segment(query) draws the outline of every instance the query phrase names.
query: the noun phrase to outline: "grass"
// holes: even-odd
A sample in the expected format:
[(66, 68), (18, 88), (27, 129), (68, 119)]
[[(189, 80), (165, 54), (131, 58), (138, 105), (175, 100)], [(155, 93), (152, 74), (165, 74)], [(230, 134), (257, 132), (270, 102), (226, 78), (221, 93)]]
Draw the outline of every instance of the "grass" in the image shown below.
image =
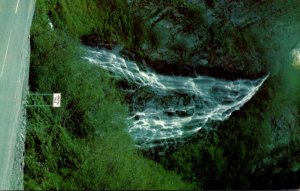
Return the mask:
[[(78, 39), (80, 35), (90, 32), (98, 22), (104, 22), (96, 12), (102, 9), (110, 9), (116, 6), (120, 6), (125, 2), (117, 1), (105, 4), (95, 4), (99, 1), (63, 1), (42, 1), (37, 1), (31, 32), (31, 49), (30, 86), (31, 92), (62, 92), (62, 107), (58, 109), (48, 108), (27, 108), (28, 121), (27, 125), (24, 179), (25, 189), (155, 189), (178, 189), (191, 188), (190, 184), (183, 182), (180, 177), (173, 172), (166, 171), (156, 162), (143, 158), (135, 148), (131, 139), (125, 130), (125, 121), (128, 111), (127, 106), (123, 103), (123, 99), (116, 88), (115, 83), (107, 73), (101, 69), (90, 64), (81, 58), (80, 45)], [(30, 97), (28, 103), (46, 104), (47, 100), (41, 97)], [(111, 32), (111, 38), (117, 29), (106, 23), (103, 29)], [(49, 12), (54, 23), (55, 30), (51, 30), (48, 21)], [(106, 11), (107, 18), (116, 13)], [(90, 19), (96, 23), (85, 23)], [(78, 14), (72, 12), (79, 10)], [(54, 14), (53, 9), (58, 15)]]

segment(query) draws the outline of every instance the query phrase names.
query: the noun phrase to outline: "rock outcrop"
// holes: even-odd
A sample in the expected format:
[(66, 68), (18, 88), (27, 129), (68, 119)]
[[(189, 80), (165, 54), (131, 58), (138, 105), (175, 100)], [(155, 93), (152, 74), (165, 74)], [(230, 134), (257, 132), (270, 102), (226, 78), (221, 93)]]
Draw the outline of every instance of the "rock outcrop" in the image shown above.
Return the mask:
[[(232, 1), (228, 0), (210, 1), (189, 0), (184, 3), (178, 4), (167, 1), (141, 1), (132, 1), (130, 4), (133, 9), (135, 14), (143, 15), (146, 27), (151, 30), (153, 38), (140, 45), (149, 65), (161, 73), (173, 73), (177, 71), (179, 75), (210, 74), (223, 77), (224, 72), (230, 74), (225, 76), (235, 75), (231, 78), (248, 77), (255, 77), (267, 72), (266, 67), (262, 66), (263, 56), (264, 52), (259, 48), (260, 42), (257, 42), (255, 36), (251, 29), (259, 25), (263, 25), (267, 17), (278, 10), (276, 7), (271, 7), (267, 12), (262, 7), (266, 6), (264, 1)], [(169, 71), (170, 66), (178, 69)]]

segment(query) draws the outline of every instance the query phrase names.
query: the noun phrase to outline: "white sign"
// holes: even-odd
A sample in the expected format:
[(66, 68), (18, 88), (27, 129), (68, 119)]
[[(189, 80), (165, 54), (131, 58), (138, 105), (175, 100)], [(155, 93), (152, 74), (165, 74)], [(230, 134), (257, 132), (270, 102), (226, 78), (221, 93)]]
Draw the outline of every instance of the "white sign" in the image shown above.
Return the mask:
[(60, 107), (61, 105), (61, 93), (53, 93), (53, 102), (52, 106), (55, 107)]

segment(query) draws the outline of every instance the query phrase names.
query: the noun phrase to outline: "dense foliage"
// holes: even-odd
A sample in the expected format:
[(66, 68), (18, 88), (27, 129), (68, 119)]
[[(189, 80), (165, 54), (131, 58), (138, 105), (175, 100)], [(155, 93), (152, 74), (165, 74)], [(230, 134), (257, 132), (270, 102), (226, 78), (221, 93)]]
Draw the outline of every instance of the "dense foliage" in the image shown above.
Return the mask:
[[(41, 108), (28, 108), (28, 121), (26, 143), (25, 170), (25, 188), (30, 189), (82, 189), (86, 188), (133, 189), (165, 189), (192, 188), (192, 186), (183, 182), (180, 177), (189, 182), (196, 188), (215, 189), (251, 189), (300, 188), (300, 83), (299, 60), (295, 60), (291, 51), (299, 46), (298, 34), (300, 30), (299, 13), (300, 5), (297, 0), (259, 1), (245, 1), (245, 8), (236, 6), (235, 1), (205, 1), (206, 7), (198, 7), (183, 0), (154, 1), (138, 0), (129, 5), (125, 0), (55, 0), (48, 1), (38, 0), (31, 33), (31, 45), (32, 49), (30, 75), (30, 87), (32, 92), (62, 92), (63, 104), (61, 109)], [(183, 26), (183, 34), (196, 30), (203, 35), (203, 43), (196, 47), (196, 52), (204, 52), (208, 59), (208, 64), (223, 63), (222, 67), (252, 73), (263, 71), (271, 72), (268, 80), (252, 99), (241, 110), (236, 112), (227, 120), (221, 123), (214, 124), (214, 130), (201, 132), (184, 146), (168, 152), (163, 156), (147, 152), (143, 154), (156, 161), (152, 161), (141, 156), (124, 130), (127, 107), (123, 102), (114, 82), (106, 72), (82, 60), (78, 41), (83, 35), (95, 34), (102, 44), (122, 44), (126, 50), (138, 53), (143, 56), (156, 50), (162, 43), (164, 36), (153, 28), (161, 19), (177, 21)], [(235, 9), (241, 9), (241, 15), (258, 14), (259, 20), (249, 22), (233, 25), (226, 14)], [(179, 41), (169, 47), (188, 58), (194, 53), (189, 51), (185, 41)], [(209, 23), (203, 11), (217, 9), (214, 22)], [(29, 102), (42, 104), (47, 102), (46, 98), (31, 96)], [(151, 24), (156, 13), (167, 9), (172, 7)], [(151, 49), (141, 53), (145, 42), (150, 42)], [(158, 6), (157, 10), (145, 11), (147, 6)], [(54, 30), (50, 28), (48, 21), (53, 22)], [(177, 174), (165, 170), (175, 170)]]
[[(86, 25), (80, 29), (73, 26), (76, 19), (94, 19), (84, 13), (77, 15), (66, 13), (65, 20), (60, 21), (70, 30), (51, 29), (49, 24), (47, 15), (49, 6), (45, 0), (37, 1), (35, 14), (31, 31), (31, 50), (30, 85), (31, 93), (62, 92), (62, 108), (54, 109), (46, 107), (37, 108), (31, 107), (27, 109), (28, 120), (26, 140), (25, 169), (25, 189), (112, 189), (168, 189), (189, 188), (189, 185), (181, 181), (179, 176), (171, 172), (167, 172), (157, 163), (144, 158), (138, 153), (125, 129), (125, 119), (127, 115), (127, 107), (123, 103), (115, 84), (106, 72), (95, 66), (91, 65), (82, 59), (80, 45), (74, 36), (88, 32), (82, 30), (91, 27), (95, 24), (81, 23)], [(63, 5), (67, 5), (71, 11), (85, 6), (89, 11), (95, 8), (89, 4), (97, 1), (75, 1), (58, 1)], [(31, 96), (28, 101), (32, 104), (49, 104), (47, 97)], [(107, 24), (95, 23), (100, 26), (115, 27)], [(110, 1), (102, 1), (108, 4)], [(116, 1), (117, 5), (122, 4)]]

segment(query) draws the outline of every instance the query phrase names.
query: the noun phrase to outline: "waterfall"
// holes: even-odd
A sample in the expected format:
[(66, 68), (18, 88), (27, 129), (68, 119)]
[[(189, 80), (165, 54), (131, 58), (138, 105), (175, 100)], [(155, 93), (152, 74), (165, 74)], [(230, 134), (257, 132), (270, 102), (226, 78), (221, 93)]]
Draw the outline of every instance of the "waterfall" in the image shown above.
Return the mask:
[(267, 78), (268, 76), (254, 80), (240, 79), (230, 81), (204, 76), (191, 77), (179, 76), (169, 76), (156, 73), (146, 66), (142, 69), (134, 62), (125, 59), (112, 51), (86, 48), (86, 55), (84, 58), (90, 62), (103, 68), (125, 85), (122, 89), (126, 95), (130, 108), (130, 115), (128, 119), (128, 131), (140, 148), (149, 148), (166, 144), (169, 140), (184, 141), (191, 137), (202, 128), (209, 128), (209, 124), (214, 121), (222, 121), (226, 119), (231, 115), (233, 111), (239, 110), (246, 102), (250, 100)]

